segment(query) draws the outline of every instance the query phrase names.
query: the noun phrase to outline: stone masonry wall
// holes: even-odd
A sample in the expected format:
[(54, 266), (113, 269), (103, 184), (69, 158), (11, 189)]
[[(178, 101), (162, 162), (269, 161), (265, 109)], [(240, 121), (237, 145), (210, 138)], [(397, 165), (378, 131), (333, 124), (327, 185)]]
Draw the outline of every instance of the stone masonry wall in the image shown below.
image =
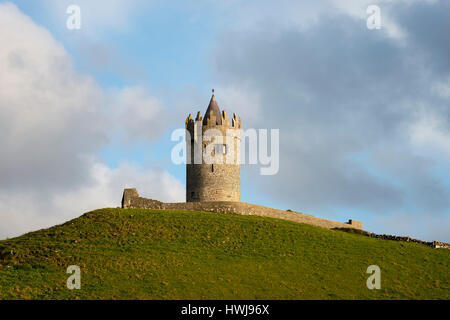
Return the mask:
[(347, 228), (362, 229), (362, 221), (351, 220), (347, 223), (338, 222), (298, 213), (281, 210), (242, 202), (217, 201), (213, 202), (197, 202), (175, 203), (165, 203), (155, 200), (139, 197), (138, 193), (136, 189), (125, 189), (122, 203), (122, 208), (135, 208), (154, 209), (177, 210), (187, 210), (213, 212), (246, 215), (251, 215), (275, 218), (314, 225), (330, 229), (337, 228)]
[(228, 201), (240, 201), (240, 169), (239, 165), (221, 164), (192, 164), (187, 166), (187, 202), (195, 202), (219, 200)]
[(433, 241), (433, 247), (436, 248), (441, 248), (450, 249), (450, 244), (448, 243), (441, 242), (437, 241)]
[[(369, 232), (363, 231), (361, 232), (357, 232), (357, 233), (373, 238), (385, 240), (399, 241), (406, 242), (410, 242), (417, 243), (435, 248), (441, 248), (450, 249), (450, 244), (448, 243), (441, 242), (437, 241), (425, 241), (417, 239), (412, 238), (408, 236), (399, 236), (383, 234), (377, 234)], [(343, 231), (351, 232), (355, 232), (353, 230), (349, 230), (349, 228), (336, 228)]]

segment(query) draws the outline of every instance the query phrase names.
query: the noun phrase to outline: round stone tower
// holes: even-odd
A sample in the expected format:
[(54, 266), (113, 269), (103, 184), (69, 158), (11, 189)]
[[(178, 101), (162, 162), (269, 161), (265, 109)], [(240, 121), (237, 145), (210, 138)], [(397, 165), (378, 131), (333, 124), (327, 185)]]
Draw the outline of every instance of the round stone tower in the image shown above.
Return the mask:
[(221, 112), (215, 98), (213, 89), (213, 94), (204, 117), (202, 117), (198, 111), (195, 121), (190, 114), (186, 120), (186, 143), (187, 155), (186, 178), (186, 202), (231, 201), (240, 201), (240, 154), (241, 132), (241, 119), (234, 114), (231, 123), (226, 111)]

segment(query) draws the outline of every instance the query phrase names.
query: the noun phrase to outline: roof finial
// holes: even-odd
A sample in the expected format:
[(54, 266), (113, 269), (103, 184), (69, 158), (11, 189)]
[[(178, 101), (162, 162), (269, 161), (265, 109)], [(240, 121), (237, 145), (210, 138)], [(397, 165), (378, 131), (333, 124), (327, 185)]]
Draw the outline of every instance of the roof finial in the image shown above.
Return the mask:
[(214, 95), (215, 91), (214, 87), (212, 90), (212, 94)]

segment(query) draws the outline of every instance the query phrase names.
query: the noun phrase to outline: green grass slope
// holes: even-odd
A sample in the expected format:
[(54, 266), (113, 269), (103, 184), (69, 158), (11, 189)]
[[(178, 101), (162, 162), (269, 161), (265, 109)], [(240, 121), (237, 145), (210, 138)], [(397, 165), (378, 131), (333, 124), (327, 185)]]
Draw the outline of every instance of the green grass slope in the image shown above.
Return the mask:
[[(88, 213), (62, 225), (0, 242), (0, 299), (240, 299), (450, 299), (449, 269), (450, 250), (431, 248), (417, 244), (373, 239), (368, 237), (270, 218), (187, 211), (165, 211), (121, 209), (103, 209)], [(369, 265), (378, 265), (381, 269), (381, 290), (369, 290), (366, 286), (366, 270)], [(68, 290), (65, 283), (70, 275), (65, 272), (70, 264), (81, 266), (81, 290)]]

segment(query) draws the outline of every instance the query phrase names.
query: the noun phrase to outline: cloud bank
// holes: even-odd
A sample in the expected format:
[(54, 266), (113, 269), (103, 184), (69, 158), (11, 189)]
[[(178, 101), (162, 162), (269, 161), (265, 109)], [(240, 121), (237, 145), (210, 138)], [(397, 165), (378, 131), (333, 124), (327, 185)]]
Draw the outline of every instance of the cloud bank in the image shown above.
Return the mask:
[(268, 180), (249, 171), (249, 189), (264, 185), (264, 193), (274, 201), (288, 207), (322, 216), (341, 217), (343, 212), (365, 221), (367, 229), (382, 232), (403, 232), (422, 237), (449, 240), (449, 229), (450, 205), (449, 164), (450, 118), (449, 97), (450, 55), (448, 14), (450, 7), (447, 2), (427, 1), (378, 1), (382, 15), (382, 27), (379, 31), (366, 29), (366, 7), (372, 2), (356, 1), (323, 1), (316, 3), (289, 1), (276, 2), (260, 1), (242, 4), (241, 19), (236, 21), (231, 28), (223, 32), (214, 55), (214, 66), (217, 80), (225, 90), (231, 88), (235, 96), (243, 97), (232, 102), (235, 109), (247, 110), (248, 95), (258, 96), (257, 104), (251, 107), (255, 115), (243, 119), (245, 127), (268, 128), (280, 128), (280, 173)]
[(119, 90), (103, 90), (91, 76), (75, 72), (69, 55), (47, 30), (37, 25), (13, 4), (0, 4), (0, 124), (2, 135), (0, 142), (0, 238), (15, 236), (30, 230), (49, 226), (77, 216), (86, 211), (106, 206), (115, 207), (120, 204), (121, 191), (124, 187), (151, 185), (156, 196), (167, 201), (181, 200), (184, 195), (184, 188), (180, 182), (163, 170), (155, 168), (149, 168), (134, 164), (123, 164), (114, 169), (109, 168), (98, 159), (96, 154), (109, 143), (113, 136), (120, 134), (125, 142), (131, 139), (157, 139), (163, 130), (160, 118), (164, 118), (164, 110), (158, 99), (153, 97), (142, 87), (132, 87)]

